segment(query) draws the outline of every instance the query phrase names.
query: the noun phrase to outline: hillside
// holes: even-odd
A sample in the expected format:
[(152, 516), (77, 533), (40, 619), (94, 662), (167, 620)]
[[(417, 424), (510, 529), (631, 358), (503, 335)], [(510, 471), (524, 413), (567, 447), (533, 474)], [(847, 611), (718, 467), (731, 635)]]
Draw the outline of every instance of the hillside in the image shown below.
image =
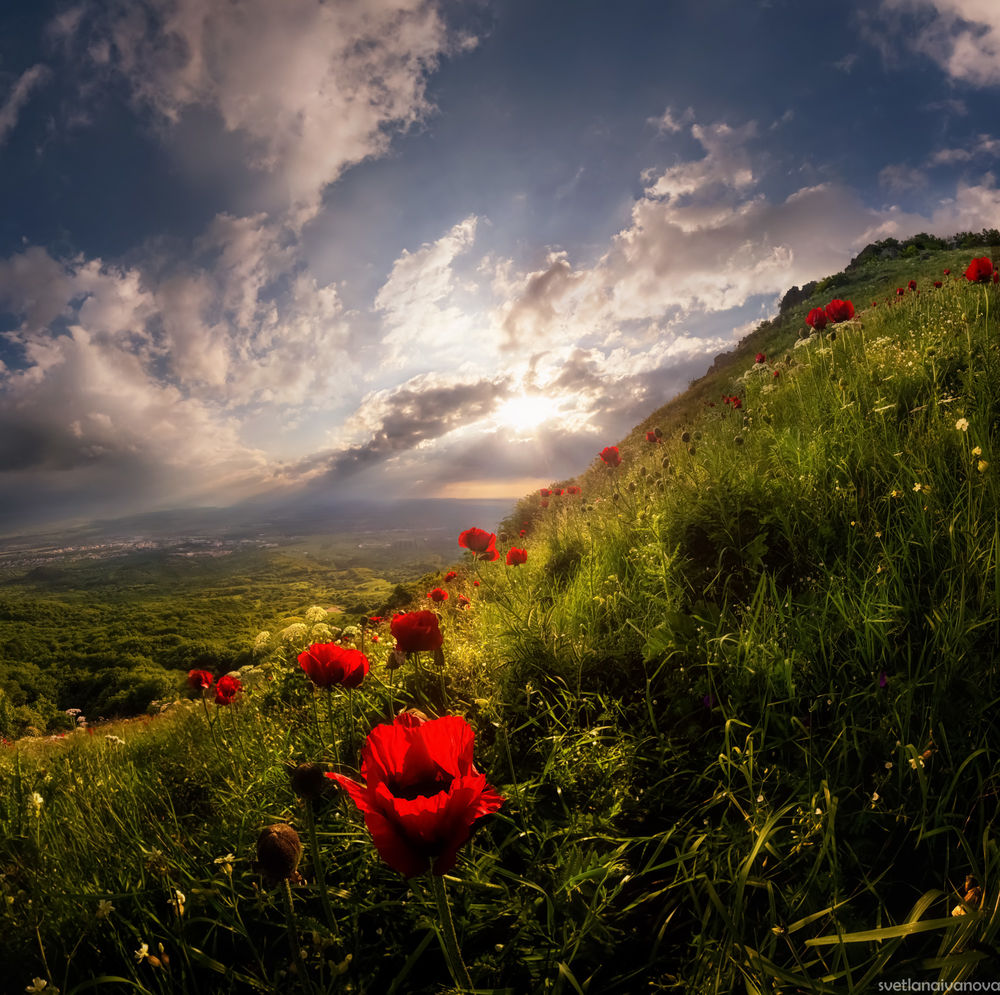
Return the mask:
[[(981, 249), (907, 248), (892, 257), (875, 251), (833, 278), (786, 297), (785, 307), (678, 398), (659, 410), (578, 477), (521, 500), (496, 539), (466, 533), (464, 561), (426, 580), (411, 612), (433, 608), (437, 619), (378, 620), (343, 635), (371, 661), (367, 675), (342, 645), (296, 662), (309, 645), (332, 640), (321, 606), (302, 612), (300, 624), (257, 636), (239, 693), (194, 690), (155, 719), (18, 746), (0, 755), (0, 960), (18, 990), (199, 992), (587, 992), (870, 992), (878, 982), (989, 980), (1000, 976), (1000, 853), (995, 822), (1000, 750), (996, 648), (1000, 643), (1000, 516), (996, 430), (1000, 413), (1000, 287), (962, 276)], [(808, 335), (805, 316), (835, 298), (854, 301), (855, 316)]]

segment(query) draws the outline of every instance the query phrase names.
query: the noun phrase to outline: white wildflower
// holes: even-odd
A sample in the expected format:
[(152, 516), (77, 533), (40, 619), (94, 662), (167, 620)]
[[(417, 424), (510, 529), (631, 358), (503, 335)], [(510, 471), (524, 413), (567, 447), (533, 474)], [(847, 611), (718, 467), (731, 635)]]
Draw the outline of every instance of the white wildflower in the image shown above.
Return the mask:
[(962, 417), (956, 421), (955, 425), (955, 429), (959, 431), (966, 432), (968, 431), (969, 423), (967, 419)]
[(98, 902), (98, 906), (95, 915), (96, 919), (104, 919), (114, 911), (114, 907), (110, 900), (102, 899)]
[(32, 792), (28, 799), (28, 808), (29, 814), (35, 817), (40, 817), (40, 813), (45, 799), (37, 792)]

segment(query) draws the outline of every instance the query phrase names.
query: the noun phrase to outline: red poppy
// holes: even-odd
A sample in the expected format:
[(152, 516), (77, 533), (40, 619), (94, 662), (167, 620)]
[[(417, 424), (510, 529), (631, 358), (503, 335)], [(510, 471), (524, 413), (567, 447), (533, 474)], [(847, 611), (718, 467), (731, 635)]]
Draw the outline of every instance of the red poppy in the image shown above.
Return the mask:
[(942, 286), (942, 281), (938, 280), (933, 281), (933, 286), (936, 288), (941, 288)]
[(527, 550), (512, 547), (508, 552), (506, 558), (506, 563), (508, 566), (513, 565), (520, 565), (525, 563), (527, 559)]
[(778, 378), (780, 374), (780, 370), (774, 370), (773, 373), (773, 378)]
[(363, 681), (369, 670), (369, 662), (366, 656), (354, 648), (348, 648), (332, 643), (312, 644), (309, 649), (298, 655), (298, 664), (316, 686), (327, 687), (338, 685), (348, 688), (358, 687)]
[(845, 301), (838, 299), (834, 299), (827, 305), (825, 310), (827, 317), (831, 323), (837, 323), (849, 320), (854, 317), (854, 309), (852, 301)]
[(326, 774), (345, 790), (364, 815), (365, 824), (383, 861), (409, 879), (430, 869), (435, 875), (445, 875), (455, 864), (458, 850), (469, 838), (475, 821), (500, 809), (504, 801), (473, 763), (474, 732), (462, 716), (448, 716), (426, 721), (408, 712), (396, 716), (391, 725), (378, 725), (370, 733), (362, 750), (361, 774), (364, 784), (337, 773)]
[(209, 688), (214, 682), (214, 677), (209, 671), (194, 669), (189, 672), (187, 679), (188, 686), (193, 690), (204, 690)]
[(826, 312), (823, 308), (817, 307), (809, 311), (806, 320), (806, 324), (818, 331), (822, 331), (825, 327), (828, 320)]
[(519, 537), (523, 537), (526, 536), (526, 530), (522, 528), (519, 532)]
[(766, 360), (766, 356), (763, 352), (758, 352), (755, 357), (755, 363), (758, 364), (764, 363)]
[(875, 301), (874, 300), (871, 304), (871, 308), (872, 306), (873, 308), (877, 306), (877, 302)]
[(495, 546), (496, 535), (475, 527), (466, 530), (461, 533), (458, 540), (459, 545), (475, 553), (484, 553)]
[(905, 289), (901, 287), (899, 287), (896, 291), (896, 295), (899, 296), (903, 296), (905, 293)]
[(540, 495), (542, 498), (546, 498), (550, 496), (551, 490), (547, 488), (541, 488), (540, 491)]
[(376, 643), (380, 641), (380, 638), (378, 634), (373, 634), (371, 637), (371, 641)]
[(438, 617), (431, 611), (423, 610), (415, 612), (399, 614), (392, 619), (390, 626), (391, 633), (397, 642), (397, 649), (407, 652), (435, 651), (443, 646), (443, 636), (439, 628)]
[(215, 703), (218, 705), (229, 705), (232, 701), (242, 690), (242, 684), (239, 678), (227, 674), (219, 678), (216, 687), (216, 694)]
[(384, 619), (380, 616), (373, 616), (369, 618), (369, 622), (374, 625), (381, 623)]
[(972, 260), (965, 272), (965, 278), (971, 282), (980, 283), (988, 282), (991, 279), (993, 272), (992, 260), (988, 257), (980, 257)]
[(552, 493), (556, 496), (562, 496), (564, 492), (563, 489), (559, 488), (561, 489), (555, 489)]
[(455, 579), (458, 575), (456, 571), (452, 570), (447, 573), (444, 578), (444, 582), (448, 582)]
[(734, 409), (738, 409), (742, 407), (742, 401), (739, 397), (735, 396), (731, 398), (731, 402)]
[(436, 588), (427, 593), (427, 598), (439, 603), (447, 600), (449, 596), (447, 592), (441, 588)]
[(567, 493), (573, 495), (578, 495), (582, 492), (580, 486), (573, 485), (567, 488)]
[(911, 279), (908, 283), (908, 288), (911, 290), (917, 290), (917, 284), (915, 280)]
[(944, 269), (943, 272), (944, 275), (950, 275), (951, 271), (950, 269)]
[(483, 553), (477, 555), (477, 559), (487, 562), (492, 562), (498, 559), (500, 554), (495, 547), (492, 547)]
[(474, 580), (473, 583), (473, 585), (477, 587), (480, 586), (480, 581), (478, 580)]
[(656, 435), (654, 431), (651, 430), (646, 432), (645, 439), (646, 437), (646, 441), (654, 444), (658, 444), (660, 440)]
[(621, 461), (621, 457), (617, 447), (605, 447), (600, 454), (601, 459), (608, 467), (616, 467), (620, 465)]
[(471, 603), (469, 598), (463, 595), (459, 595), (457, 600), (459, 608), (465, 608), (469, 607)]

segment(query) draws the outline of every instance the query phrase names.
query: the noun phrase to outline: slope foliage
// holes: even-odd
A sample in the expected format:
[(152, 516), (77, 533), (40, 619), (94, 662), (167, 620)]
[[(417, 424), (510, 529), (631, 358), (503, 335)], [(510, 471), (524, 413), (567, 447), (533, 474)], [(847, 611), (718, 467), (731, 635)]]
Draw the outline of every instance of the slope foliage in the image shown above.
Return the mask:
[[(313, 795), (288, 770), (306, 760), (355, 777), (364, 736), (403, 706), (464, 715), (476, 732), (475, 763), (507, 801), (479, 826), (445, 879), (468, 975), (478, 992), (867, 992), (879, 981), (988, 979), (1000, 973), (1000, 854), (994, 817), (1000, 772), (996, 647), (1000, 644), (1000, 530), (996, 425), (1000, 414), (1000, 292), (960, 277), (972, 253), (944, 251), (861, 264), (839, 279), (835, 296), (854, 299), (857, 317), (806, 338), (803, 316), (832, 295), (822, 284), (619, 444), (621, 465), (596, 461), (576, 482), (583, 492), (527, 496), (502, 527), (495, 562), (468, 554), (453, 576), (434, 578), (446, 600), (422, 602), (441, 617), (443, 649), (396, 659), (386, 621), (354, 634), (372, 669), (358, 689), (314, 688), (295, 664), (298, 652), (327, 638), (319, 610), (294, 631), (257, 638), (242, 697), (227, 705), (182, 701), (154, 720), (7, 751), (0, 767), (0, 951), (19, 988), (151, 992), (441, 992), (461, 980), (432, 877), (404, 878), (381, 862), (356, 808), (336, 786)], [(255, 863), (255, 843), (263, 826), (290, 823), (304, 844), (297, 876), (275, 883)], [(505, 565), (510, 546), (528, 551), (523, 565)]]

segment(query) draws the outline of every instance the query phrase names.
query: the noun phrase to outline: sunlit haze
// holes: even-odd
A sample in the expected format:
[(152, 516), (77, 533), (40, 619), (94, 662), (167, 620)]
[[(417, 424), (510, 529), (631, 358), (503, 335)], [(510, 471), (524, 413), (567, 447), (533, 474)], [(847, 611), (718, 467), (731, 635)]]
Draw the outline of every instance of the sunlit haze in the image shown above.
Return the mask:
[(5, 528), (193, 505), (222, 506), (256, 496), (508, 496), (578, 472), (775, 310), (784, 290), (839, 270), (870, 240), (995, 227), (1000, 219), (996, 101), (1000, 84), (1000, 7), (971, 0), (859, 0), (820, 5), (777, 0), (740, 3), (400, 0), (160, 0), (56, 2), (13, 0), (0, 17), (0, 161), (9, 194), (0, 223), (0, 517)]

